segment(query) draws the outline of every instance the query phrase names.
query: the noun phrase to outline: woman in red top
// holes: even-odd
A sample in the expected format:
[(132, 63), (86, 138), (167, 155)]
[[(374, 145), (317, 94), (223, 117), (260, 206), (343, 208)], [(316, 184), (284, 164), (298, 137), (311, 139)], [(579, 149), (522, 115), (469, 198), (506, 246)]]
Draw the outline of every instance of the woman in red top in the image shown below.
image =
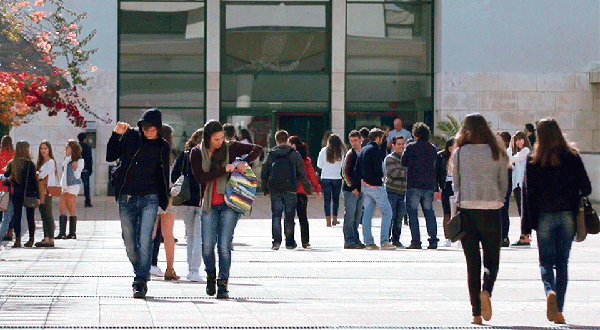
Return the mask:
[[(1, 138), (0, 144), (0, 175), (3, 175), (9, 162), (13, 159), (14, 155), (14, 149), (12, 139), (10, 136), (6, 135)], [(3, 180), (0, 180), (0, 191), (8, 191), (8, 187), (4, 185)], [(13, 227), (9, 229), (6, 239), (12, 240)], [(0, 221), (3, 217), (3, 212), (0, 211)]]
[[(299, 220), (301, 232), (301, 239), (303, 248), (310, 248), (309, 239), (309, 227), (307, 215), (307, 207), (308, 199), (306, 190), (301, 181), (300, 183), (299, 181), (297, 193), (297, 203), (296, 210)], [(312, 164), (312, 159), (307, 154), (307, 147), (298, 136), (291, 136), (288, 140), (288, 144), (297, 150), (301, 156), (303, 160), (307, 176), (319, 197), (321, 194), (321, 187), (317, 178), (316, 173)]]

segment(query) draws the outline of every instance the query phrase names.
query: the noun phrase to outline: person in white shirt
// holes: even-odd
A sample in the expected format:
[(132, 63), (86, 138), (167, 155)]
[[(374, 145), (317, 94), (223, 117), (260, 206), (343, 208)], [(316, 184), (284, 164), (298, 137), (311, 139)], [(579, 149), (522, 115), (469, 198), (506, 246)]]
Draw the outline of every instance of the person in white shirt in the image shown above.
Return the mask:
[[(82, 157), (82, 148), (76, 140), (69, 140), (65, 148), (65, 158), (62, 164), (62, 173), (60, 183), (62, 192), (59, 209), (60, 213), (59, 222), (59, 235), (54, 238), (61, 239), (76, 239), (76, 225), (77, 221), (76, 206), (76, 199), (80, 190), (80, 186), (82, 182), (81, 178), (81, 174), (84, 168), (84, 161)], [(69, 219), (69, 234), (65, 235), (66, 231), (67, 217), (67, 212), (70, 214)]]
[(327, 146), (321, 149), (317, 161), (317, 167), (321, 169), (321, 184), (324, 197), (324, 210), (326, 218), (326, 222), (328, 227), (339, 224), (338, 218), (339, 202), (342, 185), (342, 178), (341, 173), (342, 163), (346, 150), (339, 136), (335, 134), (331, 134), (328, 139)]
[(394, 121), (394, 130), (390, 131), (388, 135), (387, 136), (387, 147), (388, 149), (392, 148), (392, 139), (397, 136), (401, 136), (403, 137), (405, 142), (406, 142), (413, 138), (412, 133), (407, 130), (403, 128), (403, 124), (401, 119), (397, 117)]
[[(519, 215), (521, 215), (521, 194), (527, 157), (531, 150), (530, 142), (525, 132), (519, 130), (512, 138), (510, 145), (507, 150), (513, 170), (512, 173), (512, 184), (513, 194)], [(518, 242), (514, 243), (515, 246), (529, 246), (530, 244), (527, 238), (521, 237)]]
[(44, 237), (42, 241), (35, 243), (35, 247), (54, 247), (54, 234), (55, 226), (52, 209), (52, 198), (47, 188), (57, 186), (56, 179), (57, 168), (50, 142), (44, 139), (39, 146), (38, 157), (36, 166), (38, 173), (38, 179), (40, 183), (40, 186), (45, 188), (43, 192), (40, 188), (40, 201), (39, 210), (43, 225)]

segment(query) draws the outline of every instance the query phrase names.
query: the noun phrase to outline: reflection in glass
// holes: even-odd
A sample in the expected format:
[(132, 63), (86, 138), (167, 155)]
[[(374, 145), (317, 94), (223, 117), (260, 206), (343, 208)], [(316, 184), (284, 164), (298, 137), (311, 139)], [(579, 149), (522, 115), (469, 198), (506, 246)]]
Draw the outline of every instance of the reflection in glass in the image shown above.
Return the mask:
[(155, 106), (162, 107), (204, 107), (204, 74), (120, 74), (120, 88), (119, 92), (120, 100), (120, 106), (125, 107), (151, 107)]

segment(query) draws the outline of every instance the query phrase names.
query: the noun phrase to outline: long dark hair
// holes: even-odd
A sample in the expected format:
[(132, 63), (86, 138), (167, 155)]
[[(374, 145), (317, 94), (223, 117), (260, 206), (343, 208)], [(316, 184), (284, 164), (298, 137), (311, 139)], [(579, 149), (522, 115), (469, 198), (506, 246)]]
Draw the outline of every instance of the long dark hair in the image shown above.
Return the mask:
[(9, 135), (4, 135), (0, 141), (0, 143), (1, 151), (5, 151), (12, 152), (14, 151), (12, 139)]
[(456, 140), (454, 139), (456, 138), (452, 137), (446, 141), (444, 151), (442, 154), (443, 158), (446, 160), (448, 160), (449, 159), (451, 155), (450, 148), (454, 145)]
[[(204, 125), (203, 130), (203, 144), (205, 148), (210, 149), (211, 137), (216, 133), (223, 132), (223, 127), (221, 123), (215, 120), (210, 120)], [(215, 150), (212, 155), (211, 162), (210, 170), (215, 171), (223, 168), (228, 164), (224, 164), (226, 159), (227, 155), (226, 141), (225, 140), (220, 148)]]
[(578, 150), (567, 141), (562, 132), (557, 122), (552, 118), (548, 117), (541, 120), (537, 123), (537, 140), (533, 149), (534, 149), (531, 161), (532, 164), (539, 164), (542, 166), (560, 166), (561, 162), (561, 155), (565, 153), (569, 153), (573, 155), (578, 155)]
[(328, 163), (334, 163), (337, 161), (341, 161), (345, 152), (345, 148), (340, 137), (336, 134), (331, 134), (328, 139), (326, 150), (326, 159)]
[[(512, 139), (511, 148), (512, 146), (512, 155), (516, 155), (519, 152), (525, 148), (527, 148), (531, 149), (531, 145), (529, 140), (525, 132), (521, 131), (517, 131), (519, 132), (516, 132)], [(523, 148), (519, 148), (516, 143), (516, 142), (519, 138), (520, 139), (524, 140), (524, 144)]]
[[(53, 153), (53, 150), (51, 144), (48, 140), (42, 140), (40, 143), (38, 151), (38, 156), (36, 166), (36, 170), (37, 168), (38, 172), (45, 163), (44, 158), (41, 153), (41, 146), (44, 145), (49, 149), (49, 151), (48, 155), (49, 159), (55, 160)], [(55, 168), (55, 174), (57, 170), (57, 169), (56, 165)]]
[(308, 157), (306, 144), (297, 136), (292, 136), (288, 138), (288, 143), (289, 143), (294, 146), (296, 150), (300, 155), (303, 160), (307, 158)]
[(508, 148), (510, 144), (511, 137), (510, 133), (506, 131), (501, 131), (503, 132), (498, 132), (497, 135), (498, 136), (502, 139), (502, 141), (504, 144), (505, 148)]
[(29, 151), (30, 144), (26, 141), (18, 141), (16, 144), (14, 157), (8, 164), (11, 170), (11, 176), (13, 180), (19, 183), (21, 182), (21, 173), (26, 163), (31, 160), (30, 149)]
[(467, 144), (487, 144), (490, 148), (492, 152), (492, 159), (497, 160), (501, 157), (508, 159), (506, 151), (499, 143), (492, 132), (485, 119), (480, 113), (468, 114), (456, 136), (456, 143), (457, 147), (461, 147)]
[(203, 128), (200, 128), (193, 133), (188, 140), (185, 145), (185, 150), (189, 150), (193, 148), (201, 142), (203, 133)]
[(73, 139), (69, 139), (67, 144), (71, 149), (71, 160), (72, 162), (76, 162), (80, 159), (82, 158), (82, 151), (81, 146), (78, 141), (77, 141)]
[(253, 143), (250, 133), (246, 128), (240, 130), (240, 140), (248, 140), (249, 143)]

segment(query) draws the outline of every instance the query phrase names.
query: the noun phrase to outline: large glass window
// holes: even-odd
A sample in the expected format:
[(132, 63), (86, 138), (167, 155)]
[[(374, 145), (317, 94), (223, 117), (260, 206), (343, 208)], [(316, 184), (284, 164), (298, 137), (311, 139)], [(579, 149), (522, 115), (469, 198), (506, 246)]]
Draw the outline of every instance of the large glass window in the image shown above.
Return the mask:
[(119, 1), (119, 120), (135, 124), (144, 110), (155, 106), (163, 111), (163, 122), (174, 127), (174, 149), (181, 150), (186, 140), (195, 130), (203, 125), (205, 116), (205, 1)]
[(361, 126), (378, 126), (385, 125), (392, 126), (393, 118), (400, 116), (407, 127), (417, 121), (424, 121), (430, 125), (433, 125), (433, 102), (432, 98), (433, 64), (433, 6), (431, 1), (406, 1), (347, 0), (346, 91), (346, 129), (350, 130)]

